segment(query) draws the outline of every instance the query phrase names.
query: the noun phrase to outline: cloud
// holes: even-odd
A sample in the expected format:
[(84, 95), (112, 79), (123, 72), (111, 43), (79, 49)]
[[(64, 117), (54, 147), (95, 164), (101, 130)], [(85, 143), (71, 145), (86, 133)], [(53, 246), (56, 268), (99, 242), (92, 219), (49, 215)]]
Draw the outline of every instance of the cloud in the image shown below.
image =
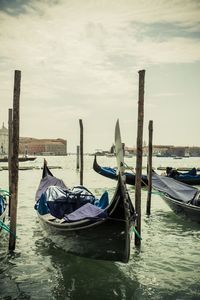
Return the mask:
[[(0, 21), (1, 25), (0, 36), (0, 77), (1, 83), (0, 96), (3, 100), (3, 108), (0, 115), (2, 120), (7, 116), (7, 109), (12, 103), (13, 70), (18, 69), (22, 70), (22, 88), (21, 92), (22, 118), (22, 133), (36, 135), (55, 135), (58, 127), (61, 136), (67, 132), (65, 128), (66, 120), (72, 125), (79, 116), (91, 121), (98, 134), (102, 134), (100, 130), (113, 132), (113, 119), (122, 116), (122, 123), (127, 124), (126, 119), (136, 118), (138, 90), (138, 77), (137, 70), (142, 69), (148, 69), (153, 66), (179, 64), (191, 64), (200, 61), (199, 12), (199, 1), (134, 1), (130, 0), (108, 1), (98, 1), (94, 2), (77, 0), (73, 1), (19, 1), (2, 1), (0, 8)], [(43, 121), (37, 117), (44, 112), (48, 122), (47, 128), (42, 133)], [(75, 135), (73, 127), (69, 133)], [(174, 94), (174, 91), (168, 90), (168, 94)], [(148, 106), (154, 105), (154, 102), (148, 102)], [(103, 134), (107, 144), (110, 137), (106, 138)], [(50, 130), (51, 123), (55, 129)], [(128, 132), (128, 124), (124, 128)], [(164, 97), (160, 92), (160, 98)], [(99, 125), (94, 125), (95, 121)]]

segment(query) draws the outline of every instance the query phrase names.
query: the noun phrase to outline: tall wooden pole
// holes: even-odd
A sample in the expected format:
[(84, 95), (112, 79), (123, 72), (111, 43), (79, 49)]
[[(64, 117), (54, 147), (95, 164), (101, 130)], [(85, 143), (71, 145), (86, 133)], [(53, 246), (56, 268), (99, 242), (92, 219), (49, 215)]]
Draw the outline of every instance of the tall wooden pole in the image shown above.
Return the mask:
[(84, 166), (83, 161), (83, 126), (82, 119), (79, 119), (80, 131), (80, 185), (83, 185), (83, 166), (84, 168), (83, 164)]
[(12, 142), (12, 135), (13, 117), (12, 113), (13, 115), (12, 109), (9, 109), (8, 112), (8, 125), (9, 137), (8, 154), (8, 166), (9, 182), (9, 194), (10, 192), (9, 201), (9, 209), (8, 214), (10, 218), (11, 204), (11, 196), (12, 192), (11, 179), (11, 165), (12, 151), (13, 147)]
[(80, 147), (81, 146), (77, 145), (77, 149), (76, 158), (76, 169), (79, 170), (79, 166), (80, 156)]
[(10, 252), (15, 250), (16, 236), (17, 213), (18, 191), (18, 167), (19, 163), (18, 159), (19, 151), (19, 121), (20, 115), (19, 111), (20, 97), (21, 72), (22, 71), (16, 70), (15, 69), (14, 82), (13, 107), (13, 129), (12, 140), (13, 146), (11, 162), (11, 183), (12, 181), (11, 188), (12, 193), (11, 198), (11, 203), (10, 222), (10, 226), (11, 232), (15, 234), (16, 235), (10, 234), (9, 243), (9, 248)]
[(146, 210), (146, 214), (149, 215), (151, 214), (151, 201), (152, 183), (152, 149), (153, 131), (153, 122), (151, 119), (149, 122), (149, 128), (148, 126), (149, 132), (149, 136), (148, 153), (148, 164), (147, 169), (148, 187), (147, 203)]
[[(142, 160), (143, 148), (142, 150), (143, 144), (143, 129), (144, 109), (144, 92), (145, 74), (145, 70), (141, 70), (137, 73), (139, 73), (139, 90), (138, 99), (139, 97), (138, 104), (138, 117), (137, 138), (137, 150), (136, 165), (136, 169), (135, 190), (135, 207), (137, 215), (137, 220), (136, 229), (140, 236), (141, 234), (141, 186), (142, 166)], [(135, 245), (140, 246), (141, 242), (140, 238), (135, 234)]]

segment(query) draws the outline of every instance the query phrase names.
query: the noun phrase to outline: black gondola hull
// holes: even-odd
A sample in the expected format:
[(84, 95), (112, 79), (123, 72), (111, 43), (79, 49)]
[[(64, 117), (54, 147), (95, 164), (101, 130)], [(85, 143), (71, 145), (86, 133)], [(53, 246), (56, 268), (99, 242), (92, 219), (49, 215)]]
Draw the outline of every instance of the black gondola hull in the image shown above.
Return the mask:
[(191, 185), (200, 185), (200, 177), (199, 175), (197, 176), (195, 178), (195, 176), (191, 178), (184, 178), (178, 177), (178, 176), (174, 178), (174, 179), (186, 184)]
[[(105, 167), (101, 167), (97, 162), (96, 156), (95, 155), (93, 165), (93, 169), (99, 174), (103, 176), (111, 179), (118, 180), (118, 176), (114, 169)], [(124, 175), (126, 183), (126, 184), (131, 185), (135, 185), (135, 174), (126, 172), (125, 171)], [(141, 181), (141, 185), (144, 186), (145, 186), (148, 184), (148, 180), (146, 175), (142, 175)], [(111, 171), (108, 170), (110, 169)]]
[(47, 234), (56, 245), (71, 254), (84, 257), (95, 259), (114, 261), (128, 262), (130, 253), (130, 247), (128, 246), (130, 242), (130, 238), (131, 222), (128, 226), (130, 231), (125, 232), (124, 221), (118, 222), (120, 221), (109, 220), (101, 221), (94, 224), (89, 223), (84, 226), (77, 226), (77, 228), (69, 229), (62, 227), (62, 228), (54, 226), (53, 222), (49, 223), (43, 220), (42, 216), (39, 216), (41, 222)]
[(182, 214), (184, 215), (191, 220), (196, 222), (200, 223), (200, 207), (178, 201), (166, 195), (163, 195), (161, 196), (169, 207), (177, 214)]

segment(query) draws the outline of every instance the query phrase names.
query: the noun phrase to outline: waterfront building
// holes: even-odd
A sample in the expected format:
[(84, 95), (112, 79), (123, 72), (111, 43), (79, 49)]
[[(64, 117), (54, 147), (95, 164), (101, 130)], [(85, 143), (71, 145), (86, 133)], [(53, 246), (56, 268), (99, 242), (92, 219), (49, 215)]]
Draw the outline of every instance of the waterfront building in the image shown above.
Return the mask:
[(20, 143), (19, 148), (20, 154), (33, 155), (67, 155), (67, 141), (63, 139), (57, 138), (59, 139), (41, 139), (31, 138), (25, 137), (27, 138), (20, 138)]

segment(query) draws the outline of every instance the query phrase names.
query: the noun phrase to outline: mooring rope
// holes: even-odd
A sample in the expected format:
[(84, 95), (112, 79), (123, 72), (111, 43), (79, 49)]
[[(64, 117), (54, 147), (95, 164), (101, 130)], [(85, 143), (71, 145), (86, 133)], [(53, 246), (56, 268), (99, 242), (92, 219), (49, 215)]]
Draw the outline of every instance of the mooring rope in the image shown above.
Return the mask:
[(12, 231), (11, 231), (10, 227), (5, 224), (5, 223), (0, 220), (0, 227), (9, 233), (10, 233), (16, 238), (17, 238), (16, 234)]
[(6, 190), (0, 188), (0, 193), (1, 193), (6, 196), (9, 196), (10, 194), (10, 192)]
[(137, 236), (141, 241), (142, 239), (142, 237), (141, 236), (134, 226), (133, 225), (132, 230)]
[[(135, 227), (136, 226), (132, 226), (132, 231), (137, 235), (140, 240), (142, 240), (142, 237), (141, 236)], [(117, 218), (113, 218), (109, 217), (105, 219), (115, 220), (116, 221), (126, 222), (126, 220)]]
[[(124, 162), (124, 166), (128, 169), (132, 171), (134, 175), (136, 175), (135, 171), (133, 170), (135, 169), (129, 166), (125, 163)], [(143, 183), (145, 187), (148, 187), (148, 184), (143, 181), (141, 177), (141, 182)]]

